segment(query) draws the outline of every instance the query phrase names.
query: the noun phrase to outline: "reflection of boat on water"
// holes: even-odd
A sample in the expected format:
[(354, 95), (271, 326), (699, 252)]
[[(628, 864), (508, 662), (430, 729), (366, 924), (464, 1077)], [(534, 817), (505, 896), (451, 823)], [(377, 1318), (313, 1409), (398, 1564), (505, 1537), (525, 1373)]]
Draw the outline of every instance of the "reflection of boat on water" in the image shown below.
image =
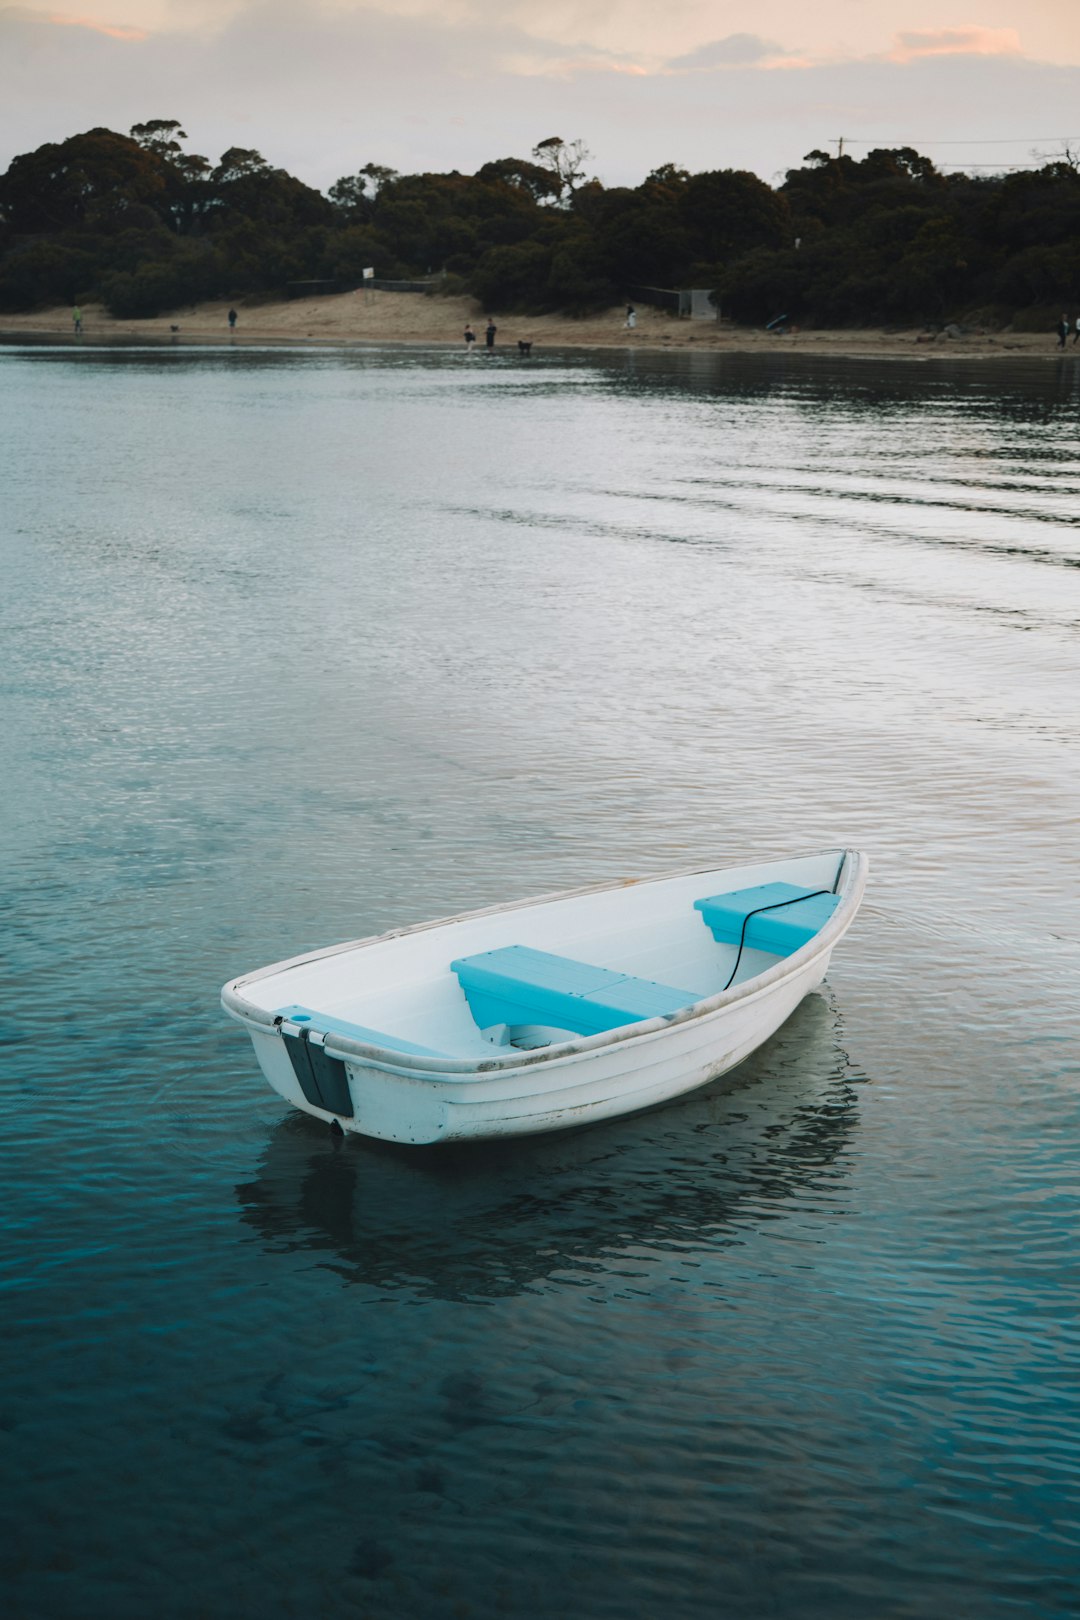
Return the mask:
[(397, 1143), (423, 1144), (554, 1132), (623, 1115), (684, 1095), (738, 1065), (777, 1029), (825, 975), (832, 953), (855, 918), (866, 881), (867, 859), (856, 851), (832, 851), (737, 867), (684, 871), (505, 905), (315, 952), (244, 975), (223, 987), (223, 1005), (248, 1031), (267, 1079), (294, 1106), (349, 1131)]
[(746, 1200), (780, 1204), (794, 1194), (833, 1186), (839, 1158), (855, 1125), (855, 1099), (834, 1013), (823, 998), (813, 994), (771, 1040), (734, 1073), (668, 1108), (571, 1134), (465, 1145), (425, 1155), (359, 1138), (331, 1137), (312, 1120), (292, 1113), (275, 1130), (254, 1181), (237, 1187), (244, 1219), (270, 1246), (281, 1251), (323, 1251), (347, 1280), (379, 1286), (406, 1286), (440, 1298), (511, 1295), (558, 1272), (603, 1266), (607, 1257), (644, 1246), (659, 1249), (722, 1244)]

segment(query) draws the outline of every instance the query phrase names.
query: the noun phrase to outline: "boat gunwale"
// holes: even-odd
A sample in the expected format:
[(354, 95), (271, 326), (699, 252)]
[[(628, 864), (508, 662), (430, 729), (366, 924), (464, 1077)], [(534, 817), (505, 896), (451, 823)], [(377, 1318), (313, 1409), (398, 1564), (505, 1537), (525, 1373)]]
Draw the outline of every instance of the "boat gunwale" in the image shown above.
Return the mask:
[[(755, 996), (799, 972), (818, 955), (831, 950), (852, 921), (865, 887), (869, 862), (863, 851), (836, 847), (778, 859), (740, 862), (743, 866), (766, 866), (830, 855), (842, 856), (836, 892), (841, 901), (829, 919), (805, 944), (763, 972), (677, 1011), (538, 1049), (479, 1058), (395, 1053), (391, 1048), (327, 1032), (322, 1043), (330, 1056), (422, 1080), (469, 1078), (560, 1062), (631, 1040), (646, 1039), (717, 1012)], [(443, 918), (434, 919), (308, 952), (263, 967), (229, 981), (221, 991), (221, 1004), (228, 1014), (257, 1033), (277, 1033), (281, 1016), (254, 1006), (239, 994), (240, 987), (319, 960), (462, 922), (623, 888), (690, 877), (725, 870), (712, 864), (626, 879), (616, 879), (489, 906)]]

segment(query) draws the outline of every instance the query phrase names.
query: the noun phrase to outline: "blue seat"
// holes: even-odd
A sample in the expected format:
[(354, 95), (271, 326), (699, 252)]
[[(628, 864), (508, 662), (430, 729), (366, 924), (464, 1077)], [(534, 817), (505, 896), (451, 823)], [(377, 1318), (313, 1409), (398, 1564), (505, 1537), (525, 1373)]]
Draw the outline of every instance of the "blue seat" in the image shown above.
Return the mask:
[(699, 1000), (700, 995), (526, 947), (508, 946), (451, 962), (465, 993), (474, 1020), (481, 1029), (502, 1023), (509, 1025), (539, 1025), (590, 1035), (677, 1011)]
[(277, 1010), (274, 1016), (307, 1028), (319, 1034), (338, 1033), (351, 1039), (409, 1054), (437, 1057), (446, 1055), (432, 1049), (347, 1020), (327, 1016), (300, 1005), (294, 1005)]
[[(824, 926), (839, 904), (839, 897), (833, 894), (822, 894), (784, 882), (774, 882), (694, 901), (694, 908), (699, 910), (718, 943), (738, 945), (743, 937), (743, 925), (746, 920), (745, 947), (782, 956), (790, 955), (806, 943)], [(783, 909), (758, 911), (760, 907), (776, 906), (780, 902)]]

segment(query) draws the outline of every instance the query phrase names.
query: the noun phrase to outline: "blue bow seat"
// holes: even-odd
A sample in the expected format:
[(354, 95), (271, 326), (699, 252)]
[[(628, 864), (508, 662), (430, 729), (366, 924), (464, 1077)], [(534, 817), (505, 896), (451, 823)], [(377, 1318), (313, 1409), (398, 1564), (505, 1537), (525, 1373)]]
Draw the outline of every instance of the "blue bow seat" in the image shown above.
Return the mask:
[[(739, 945), (746, 921), (745, 947), (787, 957), (811, 939), (830, 918), (840, 901), (835, 894), (822, 894), (784, 882), (771, 883), (698, 900), (694, 903), (718, 943)], [(781, 904), (779, 911), (758, 909)]]

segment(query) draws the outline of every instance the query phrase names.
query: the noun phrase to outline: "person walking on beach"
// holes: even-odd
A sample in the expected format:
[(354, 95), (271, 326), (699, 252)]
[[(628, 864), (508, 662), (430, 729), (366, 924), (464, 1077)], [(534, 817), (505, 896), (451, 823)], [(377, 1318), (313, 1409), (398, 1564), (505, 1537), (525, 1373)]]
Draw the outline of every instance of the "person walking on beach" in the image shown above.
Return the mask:
[(1059, 348), (1064, 349), (1068, 335), (1069, 329), (1069, 321), (1067, 315), (1063, 313), (1061, 320), (1058, 327), (1058, 344)]
[(494, 350), (495, 339), (497, 328), (492, 317), (489, 316), (485, 332), (486, 347), (489, 352)]
[(464, 331), (464, 339), (466, 347), (466, 352), (470, 354), (473, 352), (473, 346), (476, 341), (476, 335), (470, 323), (466, 323)]
[(1080, 339), (1080, 315), (1078, 315), (1075, 322), (1075, 332), (1073, 340), (1074, 346)]
[(238, 317), (237, 312), (234, 308), (230, 308), (227, 317), (230, 331), (234, 331)]
[(82, 331), (82, 312), (80, 307), (76, 306), (73, 309), (73, 325), (75, 335), (81, 335)]
[(628, 305), (626, 311), (625, 328), (631, 330), (635, 329), (636, 323), (636, 311), (632, 305)]

